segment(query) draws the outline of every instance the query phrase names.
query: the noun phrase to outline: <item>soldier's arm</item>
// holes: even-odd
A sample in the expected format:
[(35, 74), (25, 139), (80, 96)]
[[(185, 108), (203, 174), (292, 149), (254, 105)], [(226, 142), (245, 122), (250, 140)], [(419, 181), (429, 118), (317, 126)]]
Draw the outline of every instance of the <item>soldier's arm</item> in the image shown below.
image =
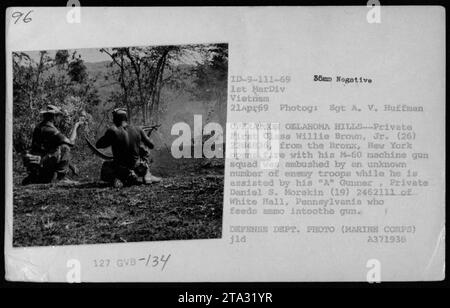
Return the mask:
[(111, 136), (113, 132), (112, 133), (111, 129), (108, 129), (102, 137), (97, 141), (96, 146), (98, 148), (106, 148), (112, 145), (111, 140), (112, 139)]
[(81, 121), (77, 121), (79, 122), (75, 123), (74, 127), (72, 128), (71, 137), (70, 135), (70, 140), (72, 144), (76, 144), (75, 143), (77, 137), (77, 133), (78, 129), (83, 122)]
[(52, 144), (56, 146), (64, 145), (64, 144), (69, 146), (72, 147), (74, 146), (74, 142), (61, 133), (58, 129), (54, 128), (49, 128), (47, 131), (48, 134), (52, 134), (51, 141), (52, 139)]
[(140, 131), (141, 139), (145, 146), (146, 145), (149, 149), (153, 149), (154, 147), (153, 143), (152, 143), (148, 137), (142, 129), (140, 129)]
[(62, 145), (64, 144), (69, 146), (72, 147), (74, 146), (74, 142), (62, 134), (63, 133), (58, 132), (55, 136), (57, 146)]

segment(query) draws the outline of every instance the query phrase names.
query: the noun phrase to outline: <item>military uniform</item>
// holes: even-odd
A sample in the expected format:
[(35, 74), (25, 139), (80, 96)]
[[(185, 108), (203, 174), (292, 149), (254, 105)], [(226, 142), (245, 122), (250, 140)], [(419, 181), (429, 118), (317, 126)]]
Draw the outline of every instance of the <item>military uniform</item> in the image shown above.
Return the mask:
[(73, 145), (70, 140), (61, 133), (54, 125), (51, 121), (43, 121), (33, 130), (32, 144), (31, 151), (24, 156), (24, 163), (28, 171), (28, 177), (25, 178), (23, 182), (24, 185), (32, 183), (49, 183), (55, 180), (60, 180), (65, 178), (69, 171), (69, 164), (71, 157), (70, 149)]

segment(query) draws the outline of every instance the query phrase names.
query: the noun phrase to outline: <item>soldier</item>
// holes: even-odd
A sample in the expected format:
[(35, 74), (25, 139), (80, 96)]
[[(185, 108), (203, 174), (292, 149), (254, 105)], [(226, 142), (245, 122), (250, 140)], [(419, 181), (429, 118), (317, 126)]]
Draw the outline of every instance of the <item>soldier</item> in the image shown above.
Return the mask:
[(84, 122), (80, 121), (76, 123), (72, 131), (70, 139), (63, 135), (55, 126), (59, 125), (64, 113), (57, 107), (52, 105), (48, 105), (46, 110), (40, 112), (42, 116), (43, 120), (33, 131), (31, 152), (27, 152), (23, 158), (24, 163), (28, 171), (28, 175), (21, 184), (25, 185), (35, 183), (48, 183), (63, 180), (68, 183), (75, 183), (67, 178), (70, 169), (74, 174), (77, 174), (76, 167), (70, 164), (71, 155), (70, 152), (72, 146), (73, 148), (77, 134), (78, 127)]
[(141, 183), (140, 179), (142, 178), (142, 183), (149, 184), (161, 181), (161, 179), (151, 175), (146, 157), (148, 153), (141, 145), (141, 142), (151, 150), (154, 146), (142, 129), (128, 124), (127, 121), (127, 113), (123, 108), (118, 108), (113, 111), (113, 119), (114, 125), (105, 132), (104, 136), (99, 139), (96, 144), (96, 148), (105, 148), (111, 146), (114, 158), (113, 161), (106, 161), (102, 167), (101, 179), (105, 181), (114, 183), (115, 188), (123, 185), (133, 185)]

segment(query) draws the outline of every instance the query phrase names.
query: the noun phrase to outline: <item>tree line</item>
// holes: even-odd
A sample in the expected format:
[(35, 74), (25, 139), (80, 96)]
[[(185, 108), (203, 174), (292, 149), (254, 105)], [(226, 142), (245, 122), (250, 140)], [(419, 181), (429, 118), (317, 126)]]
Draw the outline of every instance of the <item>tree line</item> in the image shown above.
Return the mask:
[[(226, 44), (141, 47), (100, 48), (99, 52), (106, 54), (111, 61), (107, 63), (107, 72), (102, 76), (93, 76), (89, 73), (82, 57), (77, 51), (59, 50), (52, 57), (48, 51), (40, 51), (37, 59), (24, 52), (13, 52), (13, 144), (15, 152), (20, 153), (27, 149), (31, 142), (31, 131), (39, 120), (39, 112), (48, 104), (54, 104), (63, 108), (67, 112), (60, 129), (67, 135), (74, 122), (82, 115), (88, 123), (83, 129), (87, 135), (95, 135), (103, 116), (99, 112), (98, 107), (107, 101), (111, 103), (108, 108), (122, 107), (127, 109), (130, 121), (137, 125), (146, 125), (158, 123), (164, 101), (162, 94), (163, 87), (173, 92), (180, 91), (189, 92), (192, 97), (210, 104), (210, 113), (217, 110), (216, 102), (226, 102), (228, 55), (228, 49)], [(98, 85), (99, 79), (112, 85), (109, 97), (99, 96)], [(111, 110), (103, 110), (103, 114), (108, 114)]]

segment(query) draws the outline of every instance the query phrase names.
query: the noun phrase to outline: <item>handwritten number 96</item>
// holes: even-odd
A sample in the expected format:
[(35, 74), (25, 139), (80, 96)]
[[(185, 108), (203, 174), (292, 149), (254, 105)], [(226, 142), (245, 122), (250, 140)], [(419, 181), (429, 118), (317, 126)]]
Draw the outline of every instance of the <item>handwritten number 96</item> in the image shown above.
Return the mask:
[(33, 11), (30, 11), (27, 13), (26, 14), (18, 11), (12, 13), (12, 18), (14, 18), (16, 19), (14, 23), (15, 24), (17, 24), (22, 18), (22, 20), (24, 23), (28, 23), (32, 21), (31, 17), (29, 17), (30, 15)]

